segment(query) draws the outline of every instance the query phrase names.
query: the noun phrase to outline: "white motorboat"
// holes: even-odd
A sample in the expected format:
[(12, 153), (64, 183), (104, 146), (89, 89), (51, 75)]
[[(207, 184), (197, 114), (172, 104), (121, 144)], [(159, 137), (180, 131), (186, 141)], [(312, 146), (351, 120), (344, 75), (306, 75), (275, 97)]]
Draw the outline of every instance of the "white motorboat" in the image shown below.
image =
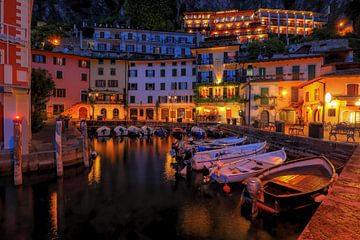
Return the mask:
[(141, 127), (141, 131), (144, 136), (152, 136), (154, 133), (154, 129), (151, 127), (145, 125)]
[(193, 149), (197, 152), (207, 151), (210, 150), (219, 149), (224, 147), (231, 146), (239, 145), (245, 142), (247, 138), (248, 137), (244, 137), (240, 138), (235, 136), (233, 137), (231, 137), (219, 139), (210, 140), (201, 142), (195, 142), (187, 146), (187, 148), (192, 149)]
[(125, 127), (121, 126), (117, 126), (114, 130), (116, 137), (126, 136), (128, 135), (128, 131)]
[(194, 125), (191, 129), (191, 134), (196, 138), (200, 139), (205, 137), (205, 130), (199, 127), (195, 126)]
[(111, 129), (109, 127), (103, 126), (99, 128), (96, 131), (96, 136), (99, 137), (109, 137), (111, 134)]
[(240, 182), (262, 171), (283, 163), (286, 159), (286, 153), (284, 149), (281, 150), (270, 152), (236, 160), (222, 165), (220, 164), (212, 169), (210, 174), (211, 178), (220, 183)]
[(267, 145), (265, 141), (260, 143), (251, 144), (245, 145), (228, 147), (219, 149), (195, 153), (192, 159), (192, 168), (196, 170), (201, 170), (205, 168), (209, 168), (213, 166), (217, 162), (221, 162), (221, 164), (230, 162), (236, 159), (248, 157), (253, 156), (259, 154), (265, 153)]
[(127, 130), (128, 130), (128, 135), (131, 136), (139, 136), (141, 132), (141, 129), (137, 127), (133, 126), (129, 126)]

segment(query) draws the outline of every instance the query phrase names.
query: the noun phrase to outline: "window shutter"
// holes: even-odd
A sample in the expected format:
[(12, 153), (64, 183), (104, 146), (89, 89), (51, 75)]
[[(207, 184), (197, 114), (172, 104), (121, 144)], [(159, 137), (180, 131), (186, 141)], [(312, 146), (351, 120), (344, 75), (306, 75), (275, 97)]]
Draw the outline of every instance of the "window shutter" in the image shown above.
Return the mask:
[(80, 67), (81, 69), (82, 65), (82, 61), (80, 60), (78, 60), (78, 67)]
[(213, 81), (213, 72), (211, 71), (209, 71), (209, 82), (212, 83)]
[(65, 67), (66, 63), (66, 58), (63, 58), (63, 64)]
[(226, 82), (227, 82), (227, 70), (224, 70), (223, 73), (223, 81)]
[(43, 56), (43, 63), (46, 63), (46, 56)]
[(53, 57), (53, 64), (56, 65), (57, 64), (56, 57)]
[(209, 64), (213, 64), (213, 54), (211, 53), (209, 53)]

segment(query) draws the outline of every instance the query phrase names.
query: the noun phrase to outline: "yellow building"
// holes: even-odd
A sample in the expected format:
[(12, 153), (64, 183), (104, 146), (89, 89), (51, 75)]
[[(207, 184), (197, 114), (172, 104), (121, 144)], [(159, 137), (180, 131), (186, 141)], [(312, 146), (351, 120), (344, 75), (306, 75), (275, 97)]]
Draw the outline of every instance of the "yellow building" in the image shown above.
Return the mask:
[(306, 122), (318, 122), (335, 123), (344, 122), (356, 124), (360, 124), (360, 64), (338, 64), (335, 66), (336, 70), (332, 73), (323, 75), (316, 79), (303, 85), (304, 102), (303, 107), (303, 114)]
[(218, 46), (199, 48), (193, 50), (193, 54), (197, 56), (197, 94), (196, 101), (197, 105), (196, 112), (196, 117), (197, 121), (210, 121), (226, 123), (227, 122), (234, 119), (239, 122), (244, 120), (244, 113), (246, 100), (241, 87), (244, 83), (244, 79), (241, 75), (242, 72), (238, 70), (239, 66), (238, 60), (237, 58), (239, 49), (239, 45), (230, 45), (228, 46)]

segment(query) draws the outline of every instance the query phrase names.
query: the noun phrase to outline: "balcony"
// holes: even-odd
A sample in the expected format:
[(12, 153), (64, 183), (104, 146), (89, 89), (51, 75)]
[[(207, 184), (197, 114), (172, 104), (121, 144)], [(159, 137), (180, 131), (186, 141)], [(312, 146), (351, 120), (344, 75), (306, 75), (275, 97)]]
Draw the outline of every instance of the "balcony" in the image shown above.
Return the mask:
[(22, 46), (27, 46), (28, 42), (27, 37), (28, 39), (27, 33), (28, 35), (27, 29), (19, 27), (14, 25), (8, 24), (1, 22), (0, 25), (0, 41), (5, 42), (9, 44), (21, 45)]
[(200, 97), (202, 96), (195, 98), (195, 103), (215, 103), (244, 103), (248, 102), (248, 99), (243, 98), (234, 96), (215, 96), (209, 97), (211, 96), (205, 97)]
[(237, 60), (237, 56), (233, 56), (235, 57), (225, 57), (224, 60), (225, 65), (226, 64), (233, 63), (237, 63), (238, 61)]

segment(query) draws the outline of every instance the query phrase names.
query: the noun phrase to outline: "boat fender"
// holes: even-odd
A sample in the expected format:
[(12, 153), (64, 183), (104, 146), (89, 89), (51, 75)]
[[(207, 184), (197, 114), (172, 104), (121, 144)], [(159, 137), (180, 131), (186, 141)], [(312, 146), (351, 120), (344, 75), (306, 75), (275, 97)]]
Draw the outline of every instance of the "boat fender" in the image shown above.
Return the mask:
[(323, 194), (317, 194), (317, 195), (313, 197), (314, 201), (317, 203), (319, 203), (323, 201), (324, 199), (325, 201), (326, 196)]
[(231, 191), (231, 189), (229, 185), (225, 184), (223, 187), (223, 191), (226, 193), (230, 193)]
[(92, 151), (91, 154), (91, 158), (96, 158), (97, 154), (96, 151)]

